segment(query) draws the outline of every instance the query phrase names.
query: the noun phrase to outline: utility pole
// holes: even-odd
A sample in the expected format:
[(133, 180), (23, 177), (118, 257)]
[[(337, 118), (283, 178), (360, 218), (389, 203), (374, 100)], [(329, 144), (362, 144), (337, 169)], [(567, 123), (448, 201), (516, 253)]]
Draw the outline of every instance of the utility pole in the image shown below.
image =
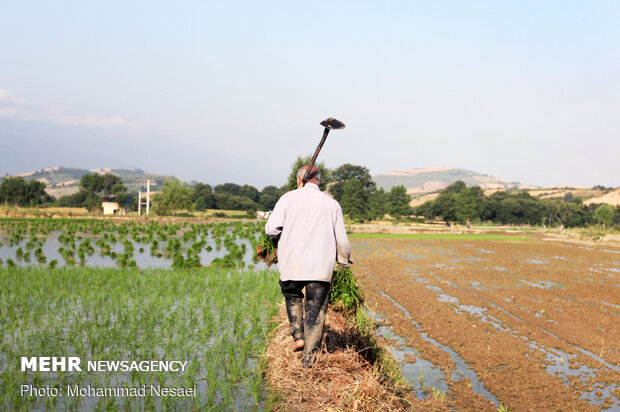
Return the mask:
[(150, 195), (150, 181), (151, 180), (147, 179), (147, 195), (146, 212), (147, 217), (149, 214)]
[(141, 213), (141, 205), (142, 201), (141, 196), (141, 191), (139, 191), (138, 200), (138, 214), (140, 217)]

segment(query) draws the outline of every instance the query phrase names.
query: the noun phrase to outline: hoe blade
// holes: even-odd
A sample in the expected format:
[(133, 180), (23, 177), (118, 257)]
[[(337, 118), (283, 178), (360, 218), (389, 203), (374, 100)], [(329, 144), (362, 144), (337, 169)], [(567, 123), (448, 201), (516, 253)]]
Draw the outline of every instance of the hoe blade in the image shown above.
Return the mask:
[(331, 117), (327, 119), (326, 119), (320, 123), (323, 126), (328, 129), (343, 129), (345, 128), (345, 124), (338, 120)]

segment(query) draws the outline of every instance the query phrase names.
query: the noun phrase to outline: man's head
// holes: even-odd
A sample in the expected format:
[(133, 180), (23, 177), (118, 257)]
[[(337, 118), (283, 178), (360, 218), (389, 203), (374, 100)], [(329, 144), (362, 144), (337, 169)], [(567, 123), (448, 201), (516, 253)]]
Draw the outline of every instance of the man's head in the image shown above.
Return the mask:
[[(314, 166), (313, 166), (307, 180), (307, 183), (313, 183), (320, 186), (320, 171)], [(304, 184), (302, 180), (309, 166), (310, 165), (304, 165), (298, 170), (297, 175), (297, 180), (298, 188), (302, 188)]]

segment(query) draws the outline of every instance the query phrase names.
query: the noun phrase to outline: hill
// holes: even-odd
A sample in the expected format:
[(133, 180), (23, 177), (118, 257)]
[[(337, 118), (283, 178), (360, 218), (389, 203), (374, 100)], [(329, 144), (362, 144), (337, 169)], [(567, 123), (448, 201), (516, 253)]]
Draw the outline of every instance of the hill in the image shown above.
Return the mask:
[(46, 183), (46, 192), (52, 196), (58, 198), (65, 195), (72, 194), (78, 191), (80, 180), (83, 175), (95, 173), (101, 174), (110, 173), (119, 176), (128, 188), (130, 192), (146, 191), (146, 181), (148, 179), (155, 183), (155, 187), (160, 187), (167, 176), (163, 175), (150, 174), (140, 169), (117, 169), (111, 168), (87, 169), (61, 167), (56, 167), (41, 169), (17, 175), (27, 180), (37, 180)]
[(514, 188), (528, 191), (534, 197), (563, 199), (576, 198), (583, 200), (586, 205), (606, 203), (615, 206), (620, 205), (620, 189), (602, 188), (598, 187), (590, 188), (573, 187), (545, 188), (522, 184), (518, 182), (510, 182), (485, 174), (481, 174), (465, 169), (441, 167), (429, 167), (400, 171), (396, 171), (372, 176), (377, 186), (387, 190), (396, 185), (404, 185), (407, 189), (407, 193), (412, 196), (411, 206), (417, 206), (438, 196), (438, 192), (458, 180), (464, 181), (468, 186), (480, 186), (488, 196), (495, 192)]
[(463, 181), (469, 186), (479, 185), (484, 190), (496, 189), (504, 190), (509, 188), (532, 189), (535, 187), (521, 184), (517, 182), (508, 182), (489, 175), (485, 175), (465, 169), (441, 167), (429, 167), (400, 171), (396, 171), (373, 176), (373, 179), (379, 187), (389, 190), (394, 186), (399, 185), (403, 185), (407, 188), (407, 192), (413, 196), (418, 197), (425, 194), (438, 191), (459, 180)]
[(620, 188), (610, 191), (605, 191), (598, 196), (593, 197), (583, 202), (587, 205), (592, 204), (600, 204), (604, 203), (609, 204), (613, 206), (620, 206)]

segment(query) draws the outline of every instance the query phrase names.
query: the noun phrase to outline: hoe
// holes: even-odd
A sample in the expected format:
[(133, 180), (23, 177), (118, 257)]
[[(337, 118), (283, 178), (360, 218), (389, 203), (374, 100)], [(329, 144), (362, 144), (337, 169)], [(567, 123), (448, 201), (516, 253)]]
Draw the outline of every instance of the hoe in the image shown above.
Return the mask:
[(319, 123), (324, 127), (324, 132), (322, 137), (312, 157), (308, 167), (302, 180), (305, 185), (310, 178), (310, 174), (311, 170), (326, 139), (328, 134), (331, 129), (337, 130), (345, 128), (345, 124), (338, 120), (331, 117)]

